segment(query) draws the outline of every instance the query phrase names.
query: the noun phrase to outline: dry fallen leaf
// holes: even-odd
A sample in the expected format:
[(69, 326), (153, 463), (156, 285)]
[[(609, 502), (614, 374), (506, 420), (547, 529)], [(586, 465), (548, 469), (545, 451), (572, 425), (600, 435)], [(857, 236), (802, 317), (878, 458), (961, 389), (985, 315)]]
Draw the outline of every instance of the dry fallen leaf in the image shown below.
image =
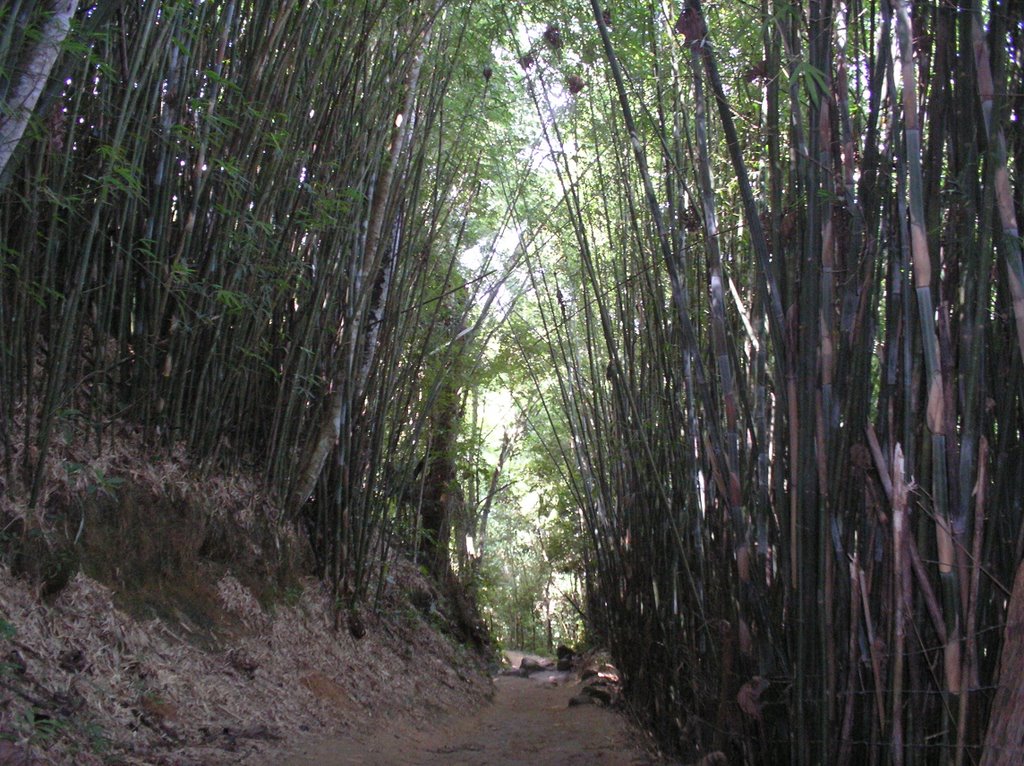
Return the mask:
[(769, 682), (759, 676), (755, 676), (742, 686), (737, 695), (737, 701), (741, 709), (746, 715), (759, 722), (763, 721), (762, 716), (760, 698), (761, 694), (768, 688)]

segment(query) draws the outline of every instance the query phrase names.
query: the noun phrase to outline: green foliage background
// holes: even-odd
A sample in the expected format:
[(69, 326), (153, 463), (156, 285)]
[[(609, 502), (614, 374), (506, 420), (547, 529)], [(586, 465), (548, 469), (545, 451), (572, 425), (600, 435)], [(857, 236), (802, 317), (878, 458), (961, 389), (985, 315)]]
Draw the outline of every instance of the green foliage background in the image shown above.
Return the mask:
[[(39, 505), (59, 447), (79, 443), (97, 455), (131, 422), (154, 451), (184, 449), (206, 469), (257, 472), (310, 543), (339, 608), (372, 601), (395, 550), (429, 558), (434, 573), (477, 596), (494, 635), (505, 644), (545, 649), (560, 641), (605, 643), (623, 669), (630, 706), (670, 750), (692, 757), (716, 748), (745, 763), (963, 762), (981, 759), (987, 720), (1004, 715), (997, 689), (1008, 597), (1021, 559), (1024, 279), (1019, 239), (1022, 83), (1020, 0), (954, 4), (832, 2), (602, 6), (478, 0), (287, 2), (149, 0), (82, 4), (24, 137), (0, 178), (0, 440), (5, 491), (28, 513)], [(30, 3), (0, 10), (0, 119), (8, 120), (46, 17)], [(499, 391), (512, 402), (496, 417), (485, 405)]]

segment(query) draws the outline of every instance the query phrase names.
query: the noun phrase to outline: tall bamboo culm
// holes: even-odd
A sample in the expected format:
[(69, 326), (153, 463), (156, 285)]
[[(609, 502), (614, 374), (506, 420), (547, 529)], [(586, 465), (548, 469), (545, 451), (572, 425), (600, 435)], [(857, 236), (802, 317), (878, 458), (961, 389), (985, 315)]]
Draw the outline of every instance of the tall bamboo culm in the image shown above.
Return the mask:
[[(631, 703), (666, 743), (690, 757), (718, 748), (744, 763), (971, 763), (979, 760), (995, 690), (1010, 681), (997, 675), (1007, 604), (1021, 554), (1021, 356), (1018, 320), (1020, 193), (1008, 168), (1020, 153), (1019, 103), (1021, 36), (1002, 2), (956, 15), (949, 7), (851, 1), (810, 3), (800, 14), (789, 4), (763, 3), (763, 24), (737, 24), (737, 13), (692, 3), (624, 21), (595, 2), (578, 24), (602, 44), (604, 61), (571, 112), (551, 110), (543, 65), (524, 73), (558, 171), (562, 194), (558, 216), (532, 232), (577, 254), (579, 267), (552, 280), (536, 252), (534, 285), (563, 408), (552, 416), (569, 435), (552, 448), (574, 492), (596, 564), (588, 581), (594, 620), (622, 666)], [(628, 35), (639, 24), (649, 44), (638, 48)], [(1023, 755), (1004, 744), (1003, 764)]]
[[(0, 183), (0, 386), (0, 425), (6, 486), (31, 506), (45, 504), (53, 440), (80, 438), (99, 454), (125, 421), (140, 425), (155, 450), (185, 448), (206, 468), (262, 469), (270, 490), (312, 536), (319, 569), (344, 599), (359, 600), (375, 584), (398, 504), (425, 448), (433, 392), (469, 341), (450, 343), (475, 298), (457, 261), (481, 161), (464, 122), (439, 122), (466, 37), (467, 5), (441, 2), (257, 3), (240, 0), (182, 2), (158, 1), (80, 9)], [(4, 71), (17, 72), (50, 17), (17, 4), (0, 18)], [(467, 114), (487, 96), (483, 79), (460, 95)], [(19, 84), (3, 79), (5, 97)]]

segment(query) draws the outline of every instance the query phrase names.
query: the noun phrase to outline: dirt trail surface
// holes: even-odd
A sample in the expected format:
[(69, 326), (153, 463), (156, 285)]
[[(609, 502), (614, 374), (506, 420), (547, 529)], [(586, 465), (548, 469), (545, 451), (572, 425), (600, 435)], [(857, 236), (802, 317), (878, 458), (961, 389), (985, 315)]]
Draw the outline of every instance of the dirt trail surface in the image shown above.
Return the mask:
[(580, 691), (574, 674), (552, 672), (536, 674), (528, 678), (502, 676), (495, 679), (494, 700), (469, 709), (438, 712), (419, 721), (401, 720), (381, 721), (378, 729), (359, 735), (337, 737), (302, 746), (287, 755), (277, 755), (273, 762), (287, 766), (460, 766), (648, 766), (658, 762), (643, 751), (623, 716), (614, 711), (593, 705), (569, 706), (569, 699)]

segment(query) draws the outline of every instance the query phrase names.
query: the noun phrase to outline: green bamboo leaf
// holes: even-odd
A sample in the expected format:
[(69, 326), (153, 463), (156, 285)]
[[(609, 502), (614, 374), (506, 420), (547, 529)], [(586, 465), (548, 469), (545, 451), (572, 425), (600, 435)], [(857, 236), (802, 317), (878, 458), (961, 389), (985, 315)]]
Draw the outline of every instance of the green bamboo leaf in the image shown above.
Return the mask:
[(794, 69), (792, 76), (802, 82), (804, 90), (813, 106), (819, 107), (822, 98), (827, 97), (829, 90), (825, 73), (818, 68), (805, 61), (801, 61)]

